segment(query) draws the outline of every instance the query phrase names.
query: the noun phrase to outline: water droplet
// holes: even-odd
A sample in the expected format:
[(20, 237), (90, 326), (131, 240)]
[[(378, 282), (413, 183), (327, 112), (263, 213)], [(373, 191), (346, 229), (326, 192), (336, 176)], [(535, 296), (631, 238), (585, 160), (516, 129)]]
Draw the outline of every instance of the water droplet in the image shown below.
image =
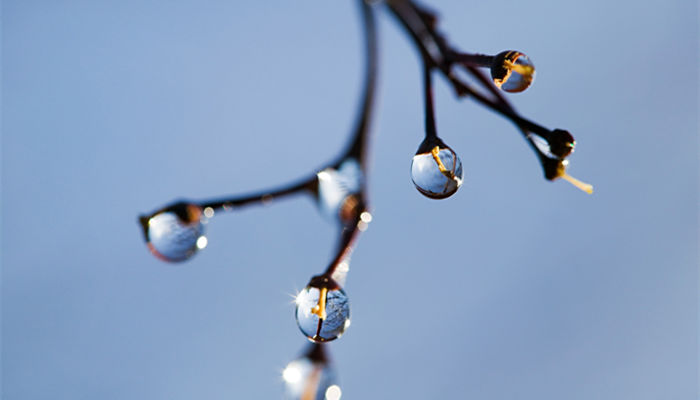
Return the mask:
[[(349, 325), (350, 317), (349, 301), (347, 296), (344, 291), (340, 288), (329, 289), (312, 286), (308, 286), (300, 292), (296, 298), (296, 319), (299, 327), (303, 334), (313, 341), (318, 342), (326, 342), (336, 339), (341, 336)], [(322, 295), (325, 296), (325, 300), (318, 301)]]
[(204, 225), (206, 221), (201, 208), (194, 204), (179, 202), (164, 208), (149, 216), (142, 216), (140, 220), (144, 230), (145, 239), (148, 247), (153, 254), (162, 260), (170, 262), (178, 262), (186, 260), (207, 245), (207, 239), (204, 235)]
[(340, 221), (343, 223), (352, 222), (358, 217), (357, 214), (363, 211), (360, 197), (359, 195), (362, 188), (363, 174), (359, 164), (355, 159), (347, 159), (337, 169), (333, 168), (327, 168), (317, 173), (318, 183), (318, 197), (319, 207), (323, 215), (333, 221)]
[(549, 143), (545, 139), (538, 135), (531, 133), (530, 132), (527, 136), (534, 144), (537, 149), (543, 154), (548, 157), (554, 159), (559, 159), (551, 151)]
[[(341, 397), (328, 397), (341, 394), (340, 389), (337, 384), (336, 374), (327, 361), (313, 358), (313, 354), (307, 354), (289, 363), (282, 372), (282, 377), (285, 383), (286, 390), (286, 394), (285, 398), (297, 400), (336, 400)], [(317, 354), (318, 349), (312, 351)], [(320, 346), (318, 343), (314, 346)]]
[(565, 130), (560, 129), (556, 129), (549, 133), (550, 139), (549, 137), (550, 150), (553, 155), (558, 158), (562, 159), (568, 157), (574, 150), (576, 142), (574, 138), (571, 133)]
[(491, 69), (491, 74), (495, 85), (505, 91), (513, 93), (525, 91), (532, 83), (535, 76), (535, 66), (525, 54), (515, 51), (504, 51), (495, 56)]
[(434, 146), (430, 152), (420, 152), (413, 157), (411, 168), (411, 177), (415, 186), (421, 193), (430, 198), (437, 199), (447, 198), (456, 192), (463, 182), (463, 173), (461, 160), (451, 148), (444, 146)]
[(541, 153), (547, 157), (558, 160), (562, 160), (569, 156), (573, 151), (575, 147), (575, 141), (572, 135), (568, 131), (556, 129), (550, 132), (549, 132), (546, 139), (538, 134), (533, 133), (529, 133), (528, 137), (539, 151)]

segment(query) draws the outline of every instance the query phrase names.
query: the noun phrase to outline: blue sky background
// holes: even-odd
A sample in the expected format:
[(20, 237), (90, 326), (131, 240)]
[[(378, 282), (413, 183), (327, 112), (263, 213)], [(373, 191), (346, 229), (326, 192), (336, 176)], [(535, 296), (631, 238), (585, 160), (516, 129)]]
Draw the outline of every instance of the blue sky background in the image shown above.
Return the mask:
[[(172, 265), (153, 259), (144, 246), (135, 217), (179, 198), (201, 199), (271, 187), (319, 169), (345, 145), (359, 98), (362, 60), (356, 6), (351, 1), (4, 1), (2, 8), (2, 399), (269, 399), (282, 397), (281, 370), (306, 343), (294, 323), (292, 294), (326, 266), (335, 242), (335, 228), (319, 215), (310, 199), (300, 198), (218, 217), (209, 223), (209, 247), (186, 264)], [(555, 2), (550, 0), (487, 2), (444, 0), (430, 2), (442, 15), (442, 29), (464, 50), (487, 53), (516, 48), (528, 54), (538, 68), (532, 89), (510, 97), (523, 114), (549, 127), (569, 129), (579, 141), (569, 172), (596, 185), (591, 197), (562, 182), (545, 182), (535, 157), (511, 124), (468, 100), (457, 101), (441, 79), (436, 84), (438, 133), (462, 156), (466, 183), (454, 197), (440, 202), (424, 198), (411, 186), (409, 162), (423, 136), (419, 59), (403, 33), (385, 11), (380, 11), (381, 55), (380, 96), (372, 141), (370, 187), (374, 220), (358, 242), (346, 288), (352, 304), (353, 327), (331, 347), (346, 399), (698, 399), (698, 5), (688, 0)]]

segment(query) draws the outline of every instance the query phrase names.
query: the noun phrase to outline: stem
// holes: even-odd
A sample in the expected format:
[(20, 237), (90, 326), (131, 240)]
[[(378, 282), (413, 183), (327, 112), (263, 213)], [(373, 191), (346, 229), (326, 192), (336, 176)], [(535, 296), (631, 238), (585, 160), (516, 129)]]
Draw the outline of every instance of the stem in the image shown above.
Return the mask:
[(322, 275), (331, 278), (337, 267), (349, 254), (352, 250), (353, 245), (358, 236), (359, 232), (361, 231), (360, 226), (364, 222), (358, 217), (355, 223), (348, 224), (344, 226), (341, 232), (339, 245), (335, 256), (332, 260), (327, 268)]
[(309, 359), (313, 364), (327, 365), (329, 362), (328, 356), (326, 353), (324, 345), (319, 343), (310, 343), (308, 349), (305, 354), (305, 357)]
[(456, 53), (452, 58), (453, 61), (458, 62), (466, 66), (485, 67), (490, 68), (492, 64), (495, 57), (493, 56), (478, 54), (460, 53)]
[(210, 208), (216, 211), (221, 209), (226, 210), (256, 203), (266, 203), (279, 198), (308, 191), (313, 193), (316, 189), (317, 183), (317, 178), (315, 174), (313, 177), (279, 188), (241, 196), (209, 200), (197, 204), (203, 209)]
[[(495, 98), (496, 102), (505, 108), (515, 112), (514, 108), (506, 98), (501, 90), (500, 90), (494, 85), (489, 77), (481, 70), (476, 67), (472, 66), (467, 66), (467, 71), (479, 81)], [(523, 132), (524, 135), (527, 134)]]
[[(366, 165), (367, 139), (371, 117), (371, 113), (375, 97), (378, 66), (378, 52), (376, 26), (373, 9), (368, 4), (360, 0), (360, 4), (364, 27), (366, 52), (365, 82), (364, 89), (360, 110), (349, 147), (345, 154), (334, 164), (339, 165), (347, 158), (356, 158), (364, 170)], [(307, 191), (315, 193), (317, 189), (317, 177), (314, 176), (281, 188), (265, 191), (248, 195), (203, 201), (198, 204), (201, 208), (209, 208), (215, 210), (234, 208), (256, 203), (265, 203), (278, 198)]]
[[(364, 25), (366, 53), (367, 60), (365, 72), (365, 88), (360, 113), (351, 144), (346, 154), (338, 163), (342, 163), (346, 158), (351, 157), (358, 159), (364, 173), (366, 168), (367, 137), (369, 133), (369, 127), (373, 102), (375, 97), (378, 66), (378, 42), (374, 12), (371, 6), (363, 0), (359, 0)], [(361, 210), (353, 220), (342, 227), (338, 249), (335, 256), (322, 276), (331, 278), (339, 263), (344, 260), (351, 251), (353, 244), (361, 230), (360, 226), (366, 223), (362, 221), (361, 215), (366, 209), (366, 187), (364, 181), (359, 196)]]
[(520, 116), (489, 79), (474, 67), (465, 65), (466, 69), (489, 91), (495, 96), (496, 100), (490, 99), (454, 75), (451, 70), (453, 63), (458, 62), (462, 55), (450, 48), (443, 36), (438, 33), (433, 27), (426, 24), (425, 19), (420, 17), (422, 11), (410, 0), (387, 0), (388, 8), (408, 33), (423, 56), (423, 62), (440, 70), (453, 87), (458, 96), (471, 96), (478, 102), (508, 119), (517, 126), (530, 146), (541, 159), (543, 155), (528, 136), (528, 132), (533, 132), (545, 138), (549, 136), (549, 130), (540, 125)]
[(425, 112), (425, 129), (426, 139), (431, 138), (437, 138), (436, 125), (434, 111), (434, 102), (432, 86), (431, 68), (428, 61), (424, 59), (424, 90)]
[(434, 31), (425, 23), (425, 19), (421, 17), (421, 12), (412, 2), (405, 0), (387, 0), (386, 2), (390, 10), (413, 38), (424, 58), (429, 59), (437, 66), (443, 63), (442, 45), (438, 39)]
[(356, 158), (364, 171), (366, 167), (367, 140), (372, 113), (371, 113), (375, 98), (378, 68), (378, 43), (374, 13), (371, 7), (365, 1), (359, 0), (364, 28), (364, 35), (366, 52), (365, 79), (363, 95), (360, 110), (349, 147), (339, 164), (346, 158), (351, 157)]
[[(542, 126), (519, 115), (512, 106), (494, 102), (490, 99), (478, 92), (474, 91), (470, 88), (469, 89), (471, 94), (474, 99), (483, 105), (500, 114), (508, 119), (524, 131), (534, 132), (543, 137), (548, 137), (550, 130)], [(527, 132), (522, 133), (526, 136)]]

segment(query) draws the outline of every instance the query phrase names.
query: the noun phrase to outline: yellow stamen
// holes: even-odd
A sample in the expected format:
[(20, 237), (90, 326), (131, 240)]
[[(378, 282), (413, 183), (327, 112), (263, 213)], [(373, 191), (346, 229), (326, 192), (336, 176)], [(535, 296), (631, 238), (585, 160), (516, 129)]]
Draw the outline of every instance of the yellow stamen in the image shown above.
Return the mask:
[(320, 288), (319, 300), (316, 306), (312, 308), (311, 313), (317, 315), (320, 319), (325, 320), (327, 316), (326, 311), (326, 297), (328, 289), (324, 287), (325, 288)]
[(561, 172), (559, 176), (560, 177), (567, 181), (579, 189), (589, 194), (593, 194), (593, 186), (590, 184), (581, 181), (569, 175), (565, 172)]
[(441, 173), (450, 179), (454, 179), (454, 174), (453, 172), (448, 170), (442, 162), (439, 156), (439, 152), (440, 150), (439, 146), (435, 146), (431, 151), (431, 153), (435, 161), (436, 162)]

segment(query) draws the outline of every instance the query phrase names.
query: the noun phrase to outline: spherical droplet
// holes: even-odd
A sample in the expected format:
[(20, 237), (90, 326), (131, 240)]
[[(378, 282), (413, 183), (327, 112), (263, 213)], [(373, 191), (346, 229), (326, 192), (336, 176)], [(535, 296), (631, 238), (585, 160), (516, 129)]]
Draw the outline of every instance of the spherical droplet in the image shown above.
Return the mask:
[(337, 168), (327, 168), (317, 173), (318, 183), (318, 198), (319, 206), (322, 212), (328, 219), (344, 223), (353, 222), (362, 211), (363, 207), (359, 194), (362, 188), (363, 174), (359, 164), (355, 159), (347, 159)]
[(525, 91), (532, 83), (535, 76), (535, 69), (534, 65), (526, 55), (517, 51), (504, 51), (495, 56), (491, 69), (491, 74), (495, 85), (505, 91), (513, 93)]
[(555, 156), (551, 150), (549, 143), (547, 140), (537, 134), (529, 133), (527, 136), (532, 142), (540, 153), (549, 158), (554, 159), (560, 159)]
[(331, 396), (337, 393), (340, 394), (340, 389), (336, 383), (336, 375), (333, 369), (328, 364), (316, 361), (305, 356), (289, 363), (282, 372), (282, 377), (285, 383), (286, 390), (285, 399), (296, 400), (308, 399), (317, 400), (335, 400), (341, 397), (327, 397), (330, 389)]
[(411, 177), (416, 188), (424, 195), (430, 198), (437, 199), (443, 199), (448, 197), (455, 193), (461, 185), (463, 181), (463, 173), (461, 160), (452, 149), (446, 146), (434, 146), (430, 152), (420, 152), (413, 157), (411, 168)]
[(204, 235), (204, 225), (206, 220), (200, 207), (189, 203), (179, 202), (167, 207), (149, 216), (142, 216), (140, 220), (143, 228), (146, 242), (149, 249), (159, 259), (170, 262), (178, 262), (186, 260), (207, 245), (207, 239)]
[[(300, 292), (296, 298), (296, 317), (297, 323), (301, 331), (305, 335), (311, 340), (317, 342), (325, 342), (334, 340), (341, 336), (350, 324), (350, 311), (348, 298), (344, 291), (340, 288), (335, 288), (331, 289), (312, 286), (308, 286)], [(325, 300), (318, 301), (322, 296), (325, 296)]]
[(573, 151), (576, 143), (573, 136), (568, 131), (560, 129), (555, 129), (550, 133), (550, 137), (549, 141), (551, 153), (557, 157), (561, 159), (568, 157)]
[(572, 135), (568, 131), (556, 129), (548, 133), (547, 138), (546, 138), (534, 133), (529, 133), (527, 137), (531, 140), (540, 153), (549, 158), (560, 160), (563, 160), (573, 152), (576, 143)]

